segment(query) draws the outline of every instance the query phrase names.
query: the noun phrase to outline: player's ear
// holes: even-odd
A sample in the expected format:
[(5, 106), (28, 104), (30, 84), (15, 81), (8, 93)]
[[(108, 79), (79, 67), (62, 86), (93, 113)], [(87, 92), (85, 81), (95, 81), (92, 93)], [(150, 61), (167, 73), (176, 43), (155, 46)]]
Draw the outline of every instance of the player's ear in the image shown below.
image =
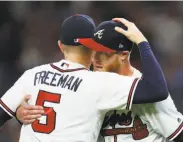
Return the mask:
[(92, 62), (94, 60), (96, 53), (96, 51), (92, 51)]
[(58, 45), (61, 51), (64, 52), (64, 47), (60, 40), (58, 40)]
[(123, 51), (119, 53), (120, 55), (121, 60), (124, 60), (129, 58), (129, 56), (130, 52), (128, 51)]

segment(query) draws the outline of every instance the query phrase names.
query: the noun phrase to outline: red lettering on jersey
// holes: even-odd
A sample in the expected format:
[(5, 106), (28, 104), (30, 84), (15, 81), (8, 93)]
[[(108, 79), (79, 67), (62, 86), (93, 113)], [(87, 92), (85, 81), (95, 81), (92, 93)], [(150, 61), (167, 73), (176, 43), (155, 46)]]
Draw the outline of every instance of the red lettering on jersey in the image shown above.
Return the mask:
[(135, 129), (136, 127), (136, 131), (133, 133), (132, 134), (134, 140), (140, 140), (148, 136), (149, 134), (149, 130), (148, 132), (147, 125), (145, 124), (143, 124), (142, 120), (136, 115), (134, 119), (133, 126)]
[(52, 132), (55, 128), (56, 118), (56, 113), (52, 107), (45, 107), (44, 106), (44, 102), (60, 103), (60, 100), (61, 96), (62, 95), (53, 93), (42, 91), (40, 90), (37, 98), (36, 105), (38, 105), (43, 106), (44, 108), (45, 114), (43, 114), (47, 117), (46, 120), (46, 124), (41, 124), (39, 120), (37, 120), (32, 123), (32, 127), (35, 132), (44, 133), (48, 134)]
[(145, 124), (143, 124), (142, 120), (136, 115), (133, 120), (133, 127), (120, 128), (116, 128), (114, 127), (117, 123), (118, 124), (122, 126), (128, 126), (127, 124), (131, 125), (132, 121), (131, 111), (130, 110), (127, 114), (123, 113), (120, 115), (115, 113), (109, 117), (110, 116), (105, 117), (104, 124), (103, 123), (103, 128), (107, 126), (108, 125), (113, 127), (114, 128), (112, 129), (102, 129), (101, 131), (101, 135), (104, 136), (114, 136), (122, 134), (132, 134), (132, 138), (135, 140), (140, 140), (146, 138), (149, 134), (149, 130), (148, 132), (147, 125)]

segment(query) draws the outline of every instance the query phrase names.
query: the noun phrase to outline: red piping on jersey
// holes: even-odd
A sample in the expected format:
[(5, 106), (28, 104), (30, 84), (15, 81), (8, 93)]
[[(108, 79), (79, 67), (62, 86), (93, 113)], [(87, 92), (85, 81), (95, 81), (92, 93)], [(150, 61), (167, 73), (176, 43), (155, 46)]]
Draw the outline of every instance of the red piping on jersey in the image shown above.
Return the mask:
[(83, 68), (69, 69), (65, 70), (61, 69), (58, 67), (52, 64), (50, 64), (51, 67), (61, 72), (70, 72), (82, 70), (89, 70), (87, 68)]
[(131, 101), (133, 93), (133, 91), (137, 81), (138, 81), (138, 78), (136, 78), (133, 82), (131, 88), (129, 92), (127, 104), (126, 109), (129, 110), (130, 108), (129, 109)]
[(114, 142), (117, 142), (117, 135), (114, 135)]
[(15, 116), (15, 113), (4, 103), (3, 102), (0, 98), (0, 103), (4, 109), (5, 108), (11, 115)]
[(183, 121), (178, 128), (177, 128), (175, 132), (171, 134), (168, 138), (170, 141), (177, 133), (178, 135), (178, 133), (183, 127)]

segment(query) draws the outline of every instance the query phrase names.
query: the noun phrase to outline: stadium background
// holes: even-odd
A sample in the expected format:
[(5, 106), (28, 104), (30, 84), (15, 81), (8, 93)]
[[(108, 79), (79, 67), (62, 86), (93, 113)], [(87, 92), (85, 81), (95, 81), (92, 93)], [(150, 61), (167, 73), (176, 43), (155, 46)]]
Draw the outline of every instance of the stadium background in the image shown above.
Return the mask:
[[(76, 13), (81, 13), (86, 14), (94, 18), (96, 24), (98, 24), (102, 21), (109, 20), (114, 17), (124, 17), (132, 21), (138, 26), (148, 39), (167, 79), (171, 95), (179, 111), (183, 113), (183, 94), (182, 96), (183, 88), (183, 60), (182, 62), (183, 53), (182, 49), (183, 45), (183, 22), (182, 16), (183, 12), (183, 1), (173, 2), (123, 2), (95, 2), (89, 1), (85, 2), (69, 1), (67, 2), (0, 2), (0, 79), (0, 95), (3, 95), (8, 88), (12, 85), (25, 70), (38, 65), (60, 60), (63, 56), (57, 46), (57, 40), (59, 39), (61, 22), (65, 18)], [(2, 131), (0, 133), (0, 142), (18, 142), (20, 125), (14, 120), (12, 120), (5, 124)], [(138, 49), (134, 48), (132, 55), (131, 62), (136, 68), (141, 69)], [(16, 93), (12, 98), (16, 97)]]

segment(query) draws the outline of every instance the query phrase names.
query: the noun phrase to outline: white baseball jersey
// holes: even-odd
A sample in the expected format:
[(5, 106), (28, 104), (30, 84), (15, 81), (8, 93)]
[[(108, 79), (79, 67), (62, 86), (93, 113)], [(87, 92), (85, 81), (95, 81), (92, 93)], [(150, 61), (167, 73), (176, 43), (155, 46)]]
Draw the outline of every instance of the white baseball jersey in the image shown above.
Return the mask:
[(5, 94), (0, 101), (1, 106), (9, 115), (14, 116), (15, 112), (25, 95), (29, 94), (33, 97), (30, 102), (31, 105), (40, 105), (44, 107), (45, 114), (41, 118), (30, 125), (23, 125), (21, 131), (20, 142), (96, 142), (99, 134), (106, 112), (112, 110), (121, 108), (126, 109), (130, 108), (135, 88), (138, 82), (138, 78), (121, 76), (113, 73), (97, 72), (91, 72), (83, 66), (79, 64), (64, 60), (59, 61), (61, 62), (39, 66), (25, 72), (20, 78)]
[[(132, 110), (117, 110), (111, 111), (107, 113), (102, 127), (101, 134), (103, 136), (100, 136), (98, 141), (101, 142), (137, 142), (135, 141), (142, 142), (166, 142), (166, 139), (172, 140), (179, 135), (179, 134), (182, 130), (183, 125), (182, 116), (177, 110), (169, 94), (169, 97), (165, 100), (160, 102), (149, 104), (140, 104), (132, 105)], [(142, 75), (136, 68), (133, 76), (137, 77), (141, 77)]]

